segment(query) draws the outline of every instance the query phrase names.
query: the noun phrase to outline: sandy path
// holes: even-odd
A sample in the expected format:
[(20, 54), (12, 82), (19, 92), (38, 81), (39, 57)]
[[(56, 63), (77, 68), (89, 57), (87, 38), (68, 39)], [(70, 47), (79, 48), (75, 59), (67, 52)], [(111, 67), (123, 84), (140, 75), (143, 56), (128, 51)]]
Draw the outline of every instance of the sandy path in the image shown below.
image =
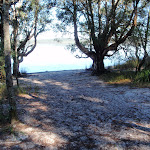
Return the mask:
[[(35, 89), (40, 88), (35, 93), (31, 93), (28, 95), (21, 95), (18, 99), (18, 107), (19, 117), (22, 123), (18, 123), (14, 125), (19, 132), (16, 139), (17, 144), (13, 144), (12, 148), (29, 149), (41, 149), (54, 150), (58, 149), (67, 150), (108, 150), (126, 150), (130, 149), (137, 150), (146, 150), (150, 149), (150, 88), (144, 88), (140, 89), (136, 88), (131, 88), (127, 86), (114, 86), (106, 85), (95, 76), (91, 76), (90, 72), (86, 72), (81, 70), (72, 71), (50, 72), (33, 74), (29, 77), (20, 79), (20, 81), (28, 85), (29, 89), (34, 83)], [(4, 146), (9, 148), (9, 144)]]

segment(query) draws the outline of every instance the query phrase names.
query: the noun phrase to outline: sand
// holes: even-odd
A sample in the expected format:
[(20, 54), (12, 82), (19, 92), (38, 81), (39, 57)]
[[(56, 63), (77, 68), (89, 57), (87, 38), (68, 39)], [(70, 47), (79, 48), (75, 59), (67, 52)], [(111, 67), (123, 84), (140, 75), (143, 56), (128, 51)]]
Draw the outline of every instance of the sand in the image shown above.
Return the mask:
[(0, 140), (1, 149), (31, 149), (58, 150), (111, 150), (146, 150), (150, 149), (150, 88), (132, 88), (128, 86), (123, 86), (107, 85), (96, 76), (91, 76), (90, 71), (80, 70), (74, 70), (70, 71), (61, 71), (38, 73), (31, 74), (27, 77), (19, 79), (22, 86), (25, 85), (31, 91), (27, 94), (21, 94), (17, 99), (17, 108), (20, 122), (14, 123), (15, 135), (10, 135), (7, 140)]

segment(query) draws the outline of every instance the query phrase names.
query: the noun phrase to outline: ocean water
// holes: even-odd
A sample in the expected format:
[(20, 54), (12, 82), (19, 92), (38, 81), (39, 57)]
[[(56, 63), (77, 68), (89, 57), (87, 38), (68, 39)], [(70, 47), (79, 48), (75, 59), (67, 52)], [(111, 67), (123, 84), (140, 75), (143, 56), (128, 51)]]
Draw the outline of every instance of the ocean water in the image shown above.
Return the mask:
[[(75, 57), (76, 54), (80, 55), (82, 54), (78, 52), (75, 54), (72, 53), (68, 50), (66, 50), (66, 46), (65, 45), (48, 43), (38, 43), (34, 51), (26, 57), (24, 59), (22, 63), (20, 63), (20, 70), (21, 72), (32, 73), (36, 72), (55, 71), (68, 70), (85, 69), (91, 67), (92, 63), (92, 60), (89, 58), (84, 59), (86, 58), (79, 59)], [(112, 65), (110, 64), (112, 63), (107, 60), (105, 60), (105, 66), (107, 66)]]
[(33, 52), (26, 57), (24, 59), (22, 63), (20, 63), (20, 71), (23, 72), (31, 73), (36, 72), (53, 71), (68, 70), (81, 69), (85, 69), (90, 67), (92, 63), (92, 61), (90, 58), (86, 59), (81, 59), (75, 58), (75, 54), (71, 53), (68, 49), (67, 51), (66, 48), (64, 45), (56, 44), (48, 44), (42, 43), (44, 44), (39, 43), (41, 44), (37, 44), (37, 46)]
[(48, 64), (50, 65), (40, 66), (34, 66), (36, 65), (32, 66), (33, 65), (29, 66), (26, 66), (28, 67), (24, 66), (22, 67), (21, 65), (20, 70), (22, 73), (24, 72), (31, 73), (39, 72), (52, 71), (56, 71), (69, 70), (84, 69), (91, 67), (89, 66), (91, 65), (87, 65), (81, 64), (83, 65), (69, 64)]

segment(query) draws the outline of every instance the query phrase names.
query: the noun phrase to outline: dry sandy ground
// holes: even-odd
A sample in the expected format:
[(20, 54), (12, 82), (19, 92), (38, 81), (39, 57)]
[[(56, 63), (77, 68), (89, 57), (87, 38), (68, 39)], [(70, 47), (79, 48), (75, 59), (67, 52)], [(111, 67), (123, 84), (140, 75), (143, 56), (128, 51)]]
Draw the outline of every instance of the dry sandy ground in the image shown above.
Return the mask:
[(26, 149), (39, 150), (37, 149), (52, 150), (119, 150), (150, 150), (150, 88), (131, 88), (127, 86), (120, 86), (106, 85), (95, 76), (91, 76), (89, 72), (82, 70), (50, 72), (32, 74), (28, 77), (20, 79), (20, 82), (27, 85), (31, 92), (28, 94), (23, 94), (18, 97), (17, 102), (17, 107), (20, 121), (14, 124), (15, 129), (14, 134), (9, 136), (5, 139), (0, 139), (0, 150), (6, 149), (11, 149), (15, 150)]

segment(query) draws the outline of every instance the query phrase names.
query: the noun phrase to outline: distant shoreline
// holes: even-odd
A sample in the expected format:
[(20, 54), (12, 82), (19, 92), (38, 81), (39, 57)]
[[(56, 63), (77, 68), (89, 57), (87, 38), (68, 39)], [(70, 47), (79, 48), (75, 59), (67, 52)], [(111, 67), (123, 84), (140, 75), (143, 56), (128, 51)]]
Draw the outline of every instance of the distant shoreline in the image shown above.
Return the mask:
[(69, 73), (78, 72), (85, 72), (89, 70), (85, 69), (75, 69), (73, 70), (65, 70), (51, 71), (45, 71), (41, 72), (43, 71), (39, 72), (27, 73), (22, 73), (23, 76), (26, 76), (34, 74), (42, 74), (53, 73), (57, 72), (58, 74), (58, 72), (62, 73), (66, 73), (71, 72)]

